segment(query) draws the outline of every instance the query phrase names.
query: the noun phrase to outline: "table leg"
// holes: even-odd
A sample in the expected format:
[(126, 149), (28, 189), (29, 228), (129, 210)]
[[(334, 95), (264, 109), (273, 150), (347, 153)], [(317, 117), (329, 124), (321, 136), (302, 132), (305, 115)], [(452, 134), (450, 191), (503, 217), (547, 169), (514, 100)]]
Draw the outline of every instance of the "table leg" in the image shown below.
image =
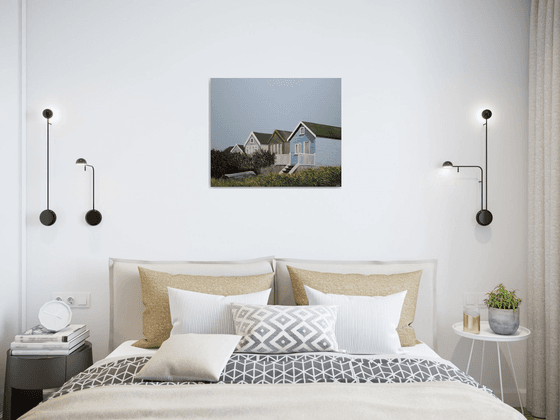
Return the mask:
[(466, 373), (467, 374), (468, 374), (471, 361), (471, 359), (473, 351), (474, 344), (475, 340), (473, 338), (472, 343), (470, 353), (467, 366)]
[(5, 379), (4, 393), (3, 404), (3, 414), (2, 418), (5, 420), (11, 420), (11, 397), (12, 399), (11, 390), (11, 385), (9, 379), (11, 374), (10, 369), (9, 356), (6, 362)]
[(496, 342), (497, 346), (497, 353), (499, 368), (500, 381), (501, 397), (503, 403), (504, 401), (503, 388), (502, 379), (501, 362), (500, 357), (499, 342)]
[(481, 367), (481, 371), (479, 383), (482, 384), (483, 367), (484, 361), (485, 343), (485, 341), (482, 341), (483, 347), (482, 352)]
[(518, 387), (518, 384), (516, 378), (514, 366), (512, 358), (511, 353), (509, 346), (509, 343), (505, 343), (507, 344), (508, 352), (509, 353), (512, 370), (516, 386), (516, 388), (520, 404), (521, 411), (522, 415), (524, 412), (522, 403)]

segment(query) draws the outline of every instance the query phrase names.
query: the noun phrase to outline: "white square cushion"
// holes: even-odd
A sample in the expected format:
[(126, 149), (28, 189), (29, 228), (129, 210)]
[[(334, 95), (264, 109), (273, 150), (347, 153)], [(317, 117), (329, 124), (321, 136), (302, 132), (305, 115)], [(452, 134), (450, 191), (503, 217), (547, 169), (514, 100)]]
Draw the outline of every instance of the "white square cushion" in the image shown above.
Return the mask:
[(259, 292), (242, 295), (221, 296), (194, 292), (168, 287), (170, 309), (172, 325), (171, 336), (179, 334), (195, 333), (196, 334), (235, 334), (235, 330), (230, 305), (233, 302), (252, 304), (266, 305), (270, 295), (271, 289), (269, 289)]
[(241, 337), (235, 335), (213, 334), (184, 334), (172, 336), (167, 340), (163, 342), (161, 346), (139, 373), (135, 375), (135, 379), (158, 381), (218, 381), (221, 374)]
[(335, 305), (339, 307), (335, 330), (339, 348), (343, 349), (352, 354), (396, 354), (400, 347), (400, 340), (396, 329), (398, 325), (404, 300), (406, 295), (406, 291), (387, 296), (351, 296), (323, 293), (304, 285), (310, 305)]

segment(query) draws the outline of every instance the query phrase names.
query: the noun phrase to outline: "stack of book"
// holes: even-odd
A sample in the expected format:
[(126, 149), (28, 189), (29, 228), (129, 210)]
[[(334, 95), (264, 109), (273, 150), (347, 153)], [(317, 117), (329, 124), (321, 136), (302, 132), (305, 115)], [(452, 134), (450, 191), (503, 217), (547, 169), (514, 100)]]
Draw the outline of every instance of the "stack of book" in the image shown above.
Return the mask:
[(38, 325), (28, 330), (21, 334), (15, 336), (15, 341), (11, 343), (12, 355), (17, 356), (26, 355), (30, 356), (55, 355), (69, 355), (83, 345), (89, 336), (89, 331), (84, 323), (76, 325), (71, 325), (57, 332), (47, 330), (42, 325)]

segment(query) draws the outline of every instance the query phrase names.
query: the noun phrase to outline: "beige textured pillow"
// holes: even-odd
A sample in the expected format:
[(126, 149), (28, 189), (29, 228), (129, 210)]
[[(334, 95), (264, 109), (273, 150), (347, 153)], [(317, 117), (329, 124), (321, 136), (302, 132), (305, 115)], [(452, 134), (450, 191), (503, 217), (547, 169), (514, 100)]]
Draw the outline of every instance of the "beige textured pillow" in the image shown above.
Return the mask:
[(411, 325), (414, 320), (419, 287), (422, 270), (407, 273), (389, 274), (374, 274), (370, 275), (329, 273), (318, 272), (287, 266), (290, 275), (296, 305), (308, 305), (308, 299), (304, 289), (304, 285), (324, 293), (352, 296), (386, 296), (407, 290), (407, 294), (403, 306), (397, 331), (403, 347), (413, 346), (420, 343), (416, 338), (415, 332)]
[(168, 291), (167, 287), (201, 293), (226, 296), (248, 294), (263, 291), (271, 287), (274, 273), (269, 273), (251, 276), (209, 276), (178, 274), (174, 275), (138, 267), (141, 282), (142, 300), (145, 307), (143, 313), (143, 333), (146, 338), (135, 342), (133, 346), (143, 348), (157, 348), (170, 337), (172, 326), (170, 311)]
[(237, 335), (211, 334), (182, 334), (172, 336), (162, 344), (160, 348), (135, 377), (134, 379), (160, 381), (218, 381), (221, 374), (241, 337)]

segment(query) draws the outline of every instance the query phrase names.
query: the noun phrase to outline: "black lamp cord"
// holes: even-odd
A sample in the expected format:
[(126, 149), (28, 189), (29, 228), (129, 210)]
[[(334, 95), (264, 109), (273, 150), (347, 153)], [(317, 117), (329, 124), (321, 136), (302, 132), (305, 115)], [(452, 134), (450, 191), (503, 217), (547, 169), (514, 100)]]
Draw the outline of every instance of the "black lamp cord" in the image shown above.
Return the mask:
[(88, 167), (88, 166), (92, 168), (93, 176), (93, 210), (95, 210), (95, 171), (93, 166), (91, 165), (86, 164), (85, 166), (84, 164), (84, 171), (86, 171), (86, 167)]
[(488, 172), (487, 168), (488, 162), (488, 137), (487, 130), (488, 132), (488, 127), (487, 125), (488, 121), (487, 118), (484, 124), (485, 128), (485, 135), (486, 139), (485, 143), (486, 147), (485, 153), (486, 157), (485, 164), (486, 176), (485, 180), (486, 200), (486, 210), (488, 207), (488, 197), (487, 199), (488, 193), (488, 184), (487, 180)]
[(49, 150), (49, 129), (50, 123), (48, 118), (47, 120), (47, 172), (46, 176), (47, 180), (47, 210), (49, 210), (50, 209), (49, 204), (50, 191), (49, 184), (50, 186), (49, 177)]

